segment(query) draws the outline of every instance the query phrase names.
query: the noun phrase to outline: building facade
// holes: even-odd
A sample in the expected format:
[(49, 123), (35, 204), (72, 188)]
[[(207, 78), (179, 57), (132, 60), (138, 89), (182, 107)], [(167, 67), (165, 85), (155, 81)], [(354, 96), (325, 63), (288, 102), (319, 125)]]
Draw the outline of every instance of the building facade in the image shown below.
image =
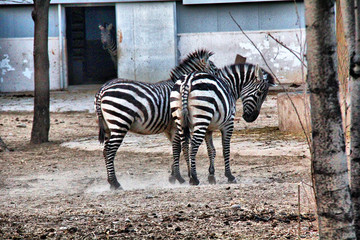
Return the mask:
[[(234, 63), (236, 55), (239, 54), (247, 58), (247, 62), (256, 63), (267, 68), (259, 53), (240, 30), (236, 23), (231, 19), (230, 13), (263, 54), (272, 69), (283, 83), (298, 83), (302, 81), (302, 72), (301, 63), (294, 55), (271, 38), (273, 36), (295, 52), (301, 53), (305, 49), (304, 12), (304, 2), (253, 0), (244, 1), (226, 0), (207, 0), (160, 1), (148, 0), (139, 1), (105, 0), (52, 0), (49, 12), (49, 48), (50, 70), (50, 90), (67, 89), (69, 85), (92, 84), (101, 84), (110, 79), (117, 77), (141, 81), (154, 82), (167, 79), (172, 68), (191, 51), (201, 48), (205, 48), (215, 53), (212, 59), (218, 67)], [(11, 92), (30, 91), (34, 90), (33, 55), (33, 40), (34, 24), (31, 18), (32, 5), (25, 1), (21, 4), (2, 1), (0, 7), (0, 92)], [(110, 57), (101, 46), (99, 24), (112, 23), (115, 27), (117, 46), (117, 69), (113, 64)]]

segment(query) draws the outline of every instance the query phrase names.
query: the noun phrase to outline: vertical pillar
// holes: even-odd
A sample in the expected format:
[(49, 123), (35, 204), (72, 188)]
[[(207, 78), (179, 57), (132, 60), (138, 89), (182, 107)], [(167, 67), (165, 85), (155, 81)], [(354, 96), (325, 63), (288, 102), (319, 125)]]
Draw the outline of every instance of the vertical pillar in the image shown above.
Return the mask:
[(176, 65), (176, 37), (175, 2), (150, 2), (146, 3), (116, 3), (116, 17), (118, 49), (118, 77), (139, 81), (152, 82), (168, 79), (170, 70)]

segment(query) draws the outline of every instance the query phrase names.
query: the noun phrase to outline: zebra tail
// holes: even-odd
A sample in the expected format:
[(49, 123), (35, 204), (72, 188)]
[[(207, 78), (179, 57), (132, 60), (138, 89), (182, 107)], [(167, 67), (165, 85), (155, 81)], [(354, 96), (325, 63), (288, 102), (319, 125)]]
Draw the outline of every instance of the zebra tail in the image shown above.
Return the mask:
[(185, 139), (189, 139), (190, 137), (190, 132), (189, 119), (188, 100), (189, 90), (189, 86), (187, 83), (187, 81), (185, 81), (183, 86), (181, 94), (182, 100), (182, 119), (183, 119), (182, 123), (182, 127)]
[(99, 130), (99, 134), (98, 139), (100, 143), (104, 143), (104, 142), (106, 138), (106, 132), (105, 127), (104, 120), (101, 108), (101, 98), (100, 93), (97, 93), (95, 96), (95, 111), (97, 115), (98, 121)]

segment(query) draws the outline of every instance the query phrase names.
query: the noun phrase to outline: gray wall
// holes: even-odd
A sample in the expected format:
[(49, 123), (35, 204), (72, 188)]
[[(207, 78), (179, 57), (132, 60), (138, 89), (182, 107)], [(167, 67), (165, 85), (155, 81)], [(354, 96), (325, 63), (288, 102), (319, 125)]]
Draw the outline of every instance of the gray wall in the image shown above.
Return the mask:
[[(234, 32), (215, 32), (213, 33), (190, 33), (179, 34), (179, 40), (178, 47), (180, 54), (180, 58), (184, 58), (189, 52), (199, 48), (206, 48), (216, 53), (210, 58), (218, 67), (233, 64), (238, 53), (247, 58), (246, 62), (258, 64), (262, 67), (267, 68), (259, 53), (255, 48), (242, 33)], [(261, 51), (271, 68), (282, 83), (303, 83), (301, 63), (291, 52), (277, 44), (274, 40), (267, 36), (268, 32), (252, 31), (246, 33)], [(305, 30), (293, 29), (291, 30), (277, 30), (269, 31), (274, 37), (280, 40), (296, 52), (305, 51), (299, 47), (305, 43)]]
[[(0, 38), (0, 92), (9, 92), (32, 91), (34, 88), (34, 73), (33, 50), (33, 38)], [(56, 89), (60, 89), (60, 75), (59, 62), (60, 58), (59, 51), (59, 43), (58, 38), (50, 37), (49, 42), (50, 82), (50, 89), (54, 90)]]
[(303, 79), (301, 65), (300, 61), (287, 50), (278, 44), (266, 34), (270, 33), (296, 52), (304, 51), (305, 38), (304, 5), (302, 2), (296, 4), (298, 10), (299, 16), (296, 12), (296, 8), (294, 2), (274, 2), (270, 3), (249, 3), (227, 4), (201, 5), (188, 5), (184, 6), (177, 2), (178, 48), (180, 59), (185, 57), (190, 52), (199, 48), (207, 48), (216, 54), (211, 58), (219, 68), (234, 63), (236, 55), (239, 54), (247, 58), (247, 62), (256, 63), (265, 68), (267, 68), (259, 53), (244, 35), (240, 31), (229, 15), (230, 12), (243, 29), (261, 51), (270, 66), (282, 83), (302, 83)]
[(118, 76), (122, 78), (141, 81), (152, 82), (168, 79), (170, 71), (175, 65), (176, 57), (175, 2), (155, 2), (153, 3), (116, 3), (116, 10), (118, 47)]
[[(305, 31), (299, 29), (304, 27), (304, 6), (303, 2), (297, 3), (299, 18), (293, 1), (275, 2), (240, 3), (236, 4), (182, 5), (180, 1), (175, 2), (116, 3), (116, 11), (118, 47), (118, 77), (150, 82), (168, 79), (170, 70), (176, 65), (178, 55), (180, 59), (193, 50), (200, 48), (207, 48), (215, 52), (213, 59), (219, 67), (233, 63), (237, 53), (247, 57), (249, 62), (258, 63), (264, 65), (257, 51), (240, 32), (228, 14), (229, 10), (235, 18), (261, 49), (282, 82), (301, 82), (301, 65), (293, 56), (267, 36), (268, 31), (295, 50), (300, 50), (299, 38), (304, 44)], [(15, 91), (33, 91), (33, 61), (32, 57), (34, 24), (31, 18), (32, 5), (15, 5), (7, 6), (1, 5), (0, 10), (0, 92)], [(51, 89), (61, 89), (61, 70), (63, 67), (63, 78), (66, 78), (66, 70), (65, 57), (60, 54), (58, 11), (58, 5), (51, 5), (49, 16), (49, 45)], [(96, 36), (97, 29), (93, 28), (94, 32), (88, 31), (89, 37)], [(98, 16), (95, 14), (93, 18), (95, 25)]]
[[(20, 6), (13, 5), (9, 6), (0, 6), (0, 38), (12, 38), (33, 37), (34, 33), (34, 23), (31, 17), (31, 13), (33, 9), (33, 6)], [(58, 27), (58, 23), (57, 6), (51, 5), (49, 11), (49, 37), (58, 37), (59, 33)]]
[(194, 5), (182, 5), (181, 2), (177, 2), (176, 8), (177, 12), (177, 33), (184, 33), (211, 32), (218, 32), (239, 31), (239, 29), (230, 16), (229, 11), (243, 29), (244, 31), (253, 30), (268, 30), (291, 29), (297, 28), (305, 26), (304, 17), (304, 4), (300, 2), (296, 4), (298, 10), (299, 16), (297, 15), (294, 2), (282, 2), (260, 3), (248, 3), (226, 4)]
[[(0, 9), (0, 92), (8, 92), (31, 91), (34, 89), (33, 41), (34, 29), (34, 23), (31, 17), (33, 6), (13, 6), (1, 6)], [(60, 60), (58, 24), (58, 11), (57, 6), (50, 6), (49, 13), (49, 50), (50, 72), (50, 89), (53, 90), (60, 89)]]

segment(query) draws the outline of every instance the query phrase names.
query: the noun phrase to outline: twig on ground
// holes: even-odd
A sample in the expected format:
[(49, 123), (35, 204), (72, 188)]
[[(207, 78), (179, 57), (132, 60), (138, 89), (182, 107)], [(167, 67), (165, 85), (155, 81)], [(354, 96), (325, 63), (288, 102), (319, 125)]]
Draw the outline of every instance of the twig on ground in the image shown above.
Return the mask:
[(0, 136), (0, 152), (5, 151), (5, 152), (10, 151), (5, 143), (1, 138)]

